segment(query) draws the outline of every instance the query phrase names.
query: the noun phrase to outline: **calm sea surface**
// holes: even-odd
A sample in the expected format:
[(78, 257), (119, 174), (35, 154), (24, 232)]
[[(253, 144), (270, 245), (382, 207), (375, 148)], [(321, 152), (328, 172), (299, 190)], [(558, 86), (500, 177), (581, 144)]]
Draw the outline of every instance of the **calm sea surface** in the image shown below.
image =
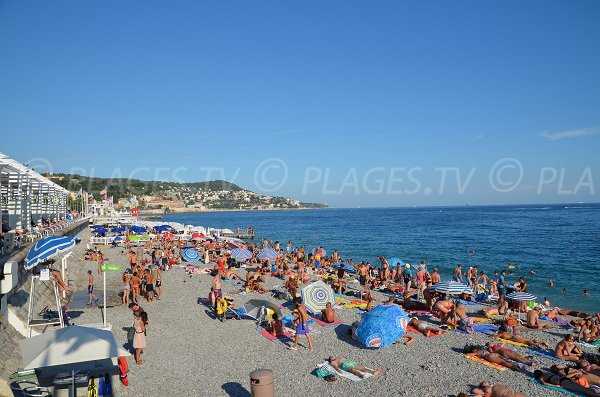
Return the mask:
[[(553, 305), (591, 312), (600, 311), (600, 204), (575, 204), (567, 205), (447, 207), (408, 208), (334, 209), (291, 211), (268, 211), (168, 214), (163, 220), (217, 228), (255, 227), (257, 237), (280, 241), (283, 246), (290, 240), (297, 245), (305, 245), (309, 248), (322, 245), (329, 255), (337, 248), (343, 257), (378, 263), (376, 256), (398, 257), (409, 263), (417, 263), (426, 258), (429, 267), (438, 266), (444, 279), (448, 279), (456, 263), (462, 263), (464, 268), (477, 264), (480, 269), (491, 275), (507, 263), (518, 263), (521, 267), (506, 279), (511, 283), (516, 282), (521, 275), (525, 276), (531, 293), (541, 298), (548, 297)], [(550, 288), (548, 284), (549, 279), (555, 280), (555, 288)], [(590, 296), (583, 296), (583, 289), (588, 289)], [(529, 274), (534, 269), (537, 275)]]

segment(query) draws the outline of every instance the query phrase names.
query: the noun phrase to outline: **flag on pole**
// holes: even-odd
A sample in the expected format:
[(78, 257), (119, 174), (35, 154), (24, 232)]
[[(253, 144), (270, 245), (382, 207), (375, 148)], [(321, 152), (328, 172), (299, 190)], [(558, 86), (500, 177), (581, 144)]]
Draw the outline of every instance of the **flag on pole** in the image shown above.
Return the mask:
[(82, 197), (83, 195), (83, 190), (84, 189), (80, 188), (78, 193), (77, 194), (78, 197)]
[(88, 202), (93, 202), (94, 199), (93, 194), (94, 193), (90, 194), (89, 194), (88, 198)]

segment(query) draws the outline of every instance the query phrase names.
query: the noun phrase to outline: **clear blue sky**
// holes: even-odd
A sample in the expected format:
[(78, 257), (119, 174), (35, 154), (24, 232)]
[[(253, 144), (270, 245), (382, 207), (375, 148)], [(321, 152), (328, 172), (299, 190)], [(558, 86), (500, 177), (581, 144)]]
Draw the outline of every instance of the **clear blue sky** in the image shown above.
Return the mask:
[[(72, 171), (106, 177), (123, 176), (191, 181), (220, 178), (220, 171), (206, 171), (209, 166), (223, 169), (222, 175), (245, 188), (339, 206), (380, 206), (527, 203), (600, 201), (600, 48), (600, 1), (401, 2), (397, 1), (210, 2), (192, 1), (0, 1), (0, 151), (40, 170)], [(523, 168), (520, 183), (518, 169), (493, 165), (505, 158), (515, 158)], [(456, 169), (463, 184), (474, 170), (462, 193), (457, 192)], [(442, 167), (452, 168), (441, 186)], [(412, 183), (406, 174), (413, 167)], [(284, 160), (287, 176), (278, 159)]]

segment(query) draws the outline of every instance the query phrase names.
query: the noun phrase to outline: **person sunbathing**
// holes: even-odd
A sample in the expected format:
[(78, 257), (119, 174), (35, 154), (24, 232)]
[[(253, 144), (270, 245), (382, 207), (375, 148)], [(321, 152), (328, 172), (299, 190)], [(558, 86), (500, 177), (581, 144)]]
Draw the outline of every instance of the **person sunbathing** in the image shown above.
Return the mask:
[[(513, 391), (513, 390), (503, 385), (492, 384), (487, 381), (482, 381), (478, 388), (473, 388), (472, 392), (475, 396), (494, 397), (526, 397), (526, 395), (520, 392)], [(463, 394), (465, 396), (467, 395)]]
[(520, 354), (513, 350), (503, 345), (503, 343), (487, 342), (486, 346), (489, 352), (496, 353), (507, 359), (519, 362), (524, 364), (528, 366), (539, 365), (539, 362), (535, 362), (526, 358)]
[(383, 371), (379, 369), (373, 370), (367, 368), (353, 361), (342, 358), (337, 358), (334, 356), (329, 356), (328, 360), (331, 366), (338, 372), (344, 371), (352, 373), (360, 378), (364, 378), (366, 374), (378, 375), (383, 373)]
[(277, 314), (278, 313), (273, 313), (271, 322), (269, 324), (269, 328), (270, 332), (273, 336), (280, 337), (281, 337), (285, 335), (284, 330), (284, 325), (281, 319), (280, 320)]
[(578, 340), (581, 341), (583, 340), (584, 342), (591, 343), (600, 338), (598, 326), (595, 325), (593, 320), (590, 316), (589, 318), (585, 319), (584, 323), (581, 325), (580, 330), (578, 334)]
[(441, 330), (428, 324), (427, 322), (420, 320), (414, 317), (409, 321), (408, 325), (413, 327), (416, 330), (426, 337), (433, 335), (435, 336), (444, 334), (446, 332), (443, 330)]
[(550, 371), (557, 375), (564, 376), (575, 381), (585, 387), (592, 385), (600, 386), (600, 376), (578, 369), (570, 367), (563, 365), (557, 365), (555, 364), (550, 367)]
[(497, 307), (493, 307), (485, 308), (481, 309), (481, 313), (485, 315), (486, 316), (498, 316), (498, 315), (502, 316), (506, 314), (508, 310), (508, 303), (505, 301), (501, 306)]
[(468, 354), (473, 355), (482, 359), (489, 362), (501, 365), (510, 369), (521, 372), (525, 372), (527, 367), (522, 363), (510, 362), (497, 353), (493, 353), (476, 346), (468, 345), (463, 349), (464, 354)]
[(590, 373), (595, 375), (600, 376), (600, 366), (597, 365), (589, 362), (590, 361), (585, 360), (581, 360), (576, 363), (576, 367), (587, 373)]
[(252, 279), (248, 283), (246, 287), (249, 293), (250, 292), (257, 292), (262, 294), (267, 292), (267, 290), (263, 288), (261, 283), (256, 280)]
[(494, 337), (505, 340), (523, 344), (540, 348), (551, 348), (547, 343), (543, 342), (533, 339), (529, 339), (525, 337), (514, 335), (510, 332), (504, 331), (498, 331), (494, 336)]
[(466, 332), (469, 334), (474, 334), (473, 325), (473, 320), (468, 316), (464, 307), (458, 302), (454, 303), (454, 307), (453, 311), (455, 315), (459, 319), (458, 329)]
[(527, 321), (526, 325), (528, 328), (535, 329), (544, 329), (549, 328), (552, 326), (549, 324), (540, 324), (539, 320), (539, 316), (540, 312), (536, 309), (532, 309), (527, 312)]
[(555, 350), (556, 357), (564, 360), (573, 361), (577, 361), (585, 358), (585, 354), (575, 345), (573, 335), (571, 334), (565, 334), (564, 339), (557, 344)]
[(539, 381), (541, 384), (545, 385), (558, 387), (566, 390), (581, 394), (585, 396), (590, 396), (595, 397), (600, 396), (600, 394), (592, 389), (583, 386), (567, 377), (545, 372), (540, 370), (535, 370), (534, 375), (535, 379)]
[(321, 318), (323, 322), (327, 323), (331, 323), (335, 322), (335, 311), (332, 306), (330, 302), (326, 302), (326, 308), (321, 311)]

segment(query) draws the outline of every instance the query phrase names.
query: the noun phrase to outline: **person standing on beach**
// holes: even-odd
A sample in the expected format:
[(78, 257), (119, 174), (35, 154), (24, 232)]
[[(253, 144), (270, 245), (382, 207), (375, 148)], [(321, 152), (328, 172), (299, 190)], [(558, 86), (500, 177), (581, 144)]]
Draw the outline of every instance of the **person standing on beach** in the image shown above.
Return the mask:
[(296, 333), (294, 337), (294, 344), (288, 349), (296, 351), (298, 350), (298, 344), (300, 335), (306, 335), (308, 342), (308, 350), (312, 352), (313, 348), (312, 337), (310, 334), (308, 323), (308, 316), (306, 307), (302, 304), (302, 300), (300, 297), (296, 297), (295, 301), (297, 306), (297, 310), (295, 314), (294, 322), (296, 325)]
[(158, 265), (153, 265), (152, 268), (151, 272), (153, 277), (155, 281), (155, 285), (154, 290), (156, 294), (157, 300), (161, 300), (162, 271)]
[(432, 285), (434, 285), (442, 281), (437, 267), (434, 267), (433, 274), (432, 272), (431, 277)]
[(506, 271), (502, 270), (497, 280), (497, 287), (499, 299), (498, 300), (498, 306), (502, 306), (504, 302), (504, 298), (506, 294), (508, 285), (505, 279)]
[(135, 315), (134, 326), (135, 332), (133, 340), (133, 346), (135, 350), (135, 358), (136, 364), (141, 365), (145, 362), (141, 359), (141, 355), (146, 345), (145, 334), (146, 336), (146, 327), (148, 323), (148, 319), (146, 311), (142, 311), (139, 315)]
[(98, 301), (98, 299), (94, 293), (93, 294), (94, 284), (94, 278), (91, 270), (87, 270), (88, 276), (88, 287), (89, 301), (88, 305), (92, 305), (92, 300)]
[(221, 299), (222, 295), (222, 281), (221, 283), (222, 272), (219, 270), (213, 279), (211, 286), (214, 296), (214, 306), (215, 312), (217, 307), (217, 302)]
[(98, 274), (100, 274), (104, 271), (102, 269), (103, 263), (103, 256), (102, 252), (98, 252)]
[(462, 265), (460, 264), (458, 264), (454, 270), (453, 275), (453, 281), (458, 282), (462, 282)]

